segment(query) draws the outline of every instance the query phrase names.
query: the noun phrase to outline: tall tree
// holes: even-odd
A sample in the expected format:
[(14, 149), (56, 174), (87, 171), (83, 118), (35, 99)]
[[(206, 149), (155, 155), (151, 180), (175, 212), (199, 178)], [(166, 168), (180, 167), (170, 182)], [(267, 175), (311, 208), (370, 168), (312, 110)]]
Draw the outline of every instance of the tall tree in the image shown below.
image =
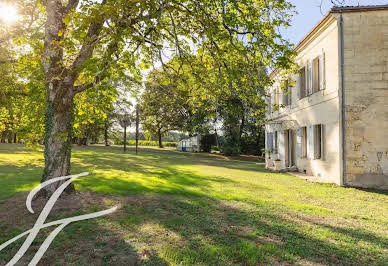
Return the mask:
[(166, 80), (163, 72), (155, 71), (149, 76), (150, 80), (146, 83), (145, 90), (141, 96), (141, 110), (143, 121), (142, 120), (143, 129), (148, 132), (157, 137), (158, 141), (159, 147), (163, 149), (162, 136), (172, 130), (182, 129), (186, 118), (185, 115), (185, 110), (183, 104), (185, 100), (178, 94), (176, 89)]
[[(211, 55), (227, 68), (227, 61), (223, 54), (226, 46), (233, 45), (235, 54), (240, 54), (255, 60), (259, 64), (271, 66), (280, 66), (286, 68), (289, 63), (288, 57), (291, 53), (289, 44), (281, 39), (275, 28), (282, 25), (287, 25), (290, 14), (288, 10), (292, 7), (286, 0), (272, 0), (264, 1), (248, 0), (243, 2), (236, 0), (162, 0), (158, 1), (148, 0), (103, 0), (99, 2), (88, 0), (47, 0), (45, 5), (46, 19), (43, 63), (47, 95), (45, 146), (45, 168), (42, 181), (70, 174), (71, 142), (74, 96), (79, 93), (110, 77), (106, 73), (109, 68), (128, 69), (117, 73), (123, 74), (140, 75), (138, 67), (152, 63), (158, 60), (163, 61), (163, 47), (175, 47), (176, 53), (183, 57), (192, 52), (193, 44), (204, 53)], [(45, 188), (46, 195), (50, 195), (61, 184), (54, 184)], [(73, 191), (74, 187), (69, 187), (67, 191)]]

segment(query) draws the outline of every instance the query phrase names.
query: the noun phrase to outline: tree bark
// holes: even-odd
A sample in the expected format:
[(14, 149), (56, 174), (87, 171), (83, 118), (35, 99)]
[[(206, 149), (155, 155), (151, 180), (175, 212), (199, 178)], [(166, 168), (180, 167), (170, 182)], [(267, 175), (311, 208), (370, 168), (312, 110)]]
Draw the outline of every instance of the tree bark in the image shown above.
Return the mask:
[(163, 148), (162, 140), (162, 136), (161, 129), (159, 129), (158, 132), (158, 138), (159, 148)]
[(16, 145), (17, 141), (17, 133), (14, 133), (14, 137), (13, 135), (14, 138), (13, 143), (15, 143)]
[[(63, 48), (60, 43), (64, 35), (59, 33), (65, 30), (66, 26), (63, 20), (68, 11), (62, 5), (62, 1), (58, 0), (46, 0), (46, 7), (47, 18), (45, 30), (44, 55), (43, 61), (46, 83), (47, 96), (45, 130), (45, 151), (44, 155), (45, 161), (45, 167), (41, 183), (53, 178), (70, 175), (71, 139), (73, 116), (73, 104), (74, 92), (73, 87), (75, 76), (69, 76), (69, 70), (63, 66)], [(58, 187), (62, 185), (66, 180), (61, 182), (57, 182), (43, 188), (41, 192), (44, 196), (48, 197), (52, 195)], [(73, 184), (70, 184), (65, 191), (69, 193), (75, 191)], [(76, 1), (70, 0), (69, 5)]]
[(108, 129), (109, 125), (108, 118), (105, 120), (104, 133), (104, 138), (105, 146), (109, 146), (108, 139)]
[(7, 135), (8, 143), (11, 144), (13, 143), (13, 133), (10, 129), (10, 131), (8, 131), (8, 137)]
[[(76, 93), (80, 93), (88, 88), (89, 84), (85, 84), (81, 86), (75, 87), (74, 84), (84, 64), (92, 55), (105, 20), (99, 19), (90, 23), (84, 42), (72, 65), (68, 69), (64, 63), (64, 50), (62, 42), (64, 33), (67, 29), (64, 19), (72, 10), (76, 9), (80, 1), (78, 0), (68, 0), (66, 6), (62, 5), (67, 1), (57, 0), (45, 0), (47, 18), (45, 26), (44, 54), (43, 59), (43, 65), (45, 76), (47, 96), (45, 140), (45, 167), (41, 182), (44, 182), (50, 179), (63, 176), (68, 176), (70, 172), (71, 147), (73, 118), (73, 100)], [(41, 191), (44, 196), (51, 196), (54, 191), (66, 181), (62, 181), (47, 186)], [(73, 184), (67, 187), (66, 192), (71, 192), (75, 191)], [(101, 5), (105, 4), (108, 0), (102, 0)], [(104, 18), (103, 13), (100, 18)]]
[[(45, 151), (44, 155), (45, 159), (45, 168), (41, 183), (53, 178), (70, 175), (70, 166), (72, 138), (73, 110), (73, 95), (60, 93), (66, 91), (59, 82), (49, 82), (48, 87), (48, 94), (46, 116), (45, 147)], [(66, 181), (62, 181), (46, 186), (42, 191), (44, 196), (51, 196), (59, 186), (63, 184)], [(75, 191), (73, 183), (67, 187), (66, 192), (70, 193)]]
[(139, 114), (140, 116), (139, 111), (139, 105), (136, 105), (136, 156), (138, 153), (138, 149), (139, 133), (139, 118), (140, 120)]
[(128, 128), (124, 127), (124, 153), (126, 153), (126, 149), (127, 139), (127, 129)]
[(1, 137), (1, 143), (5, 143), (6, 141), (6, 135), (7, 131), (3, 131)]

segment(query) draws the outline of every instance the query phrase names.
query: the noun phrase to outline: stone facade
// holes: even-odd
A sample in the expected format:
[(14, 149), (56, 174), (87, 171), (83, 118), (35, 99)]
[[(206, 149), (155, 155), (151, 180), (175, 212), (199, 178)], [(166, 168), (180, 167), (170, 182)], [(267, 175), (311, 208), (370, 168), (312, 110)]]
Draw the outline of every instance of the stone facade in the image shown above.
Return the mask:
[[(272, 151), (271, 160), (267, 154), (267, 166), (271, 167), (274, 159), (281, 168), (296, 168), (301, 172), (317, 177), (317, 181), (334, 183), (351, 186), (388, 189), (388, 15), (388, 6), (381, 6), (377, 9), (363, 7), (336, 9), (332, 10), (310, 33), (296, 48), (297, 56), (295, 60), (301, 68), (299, 74), (285, 75), (279, 69), (270, 74), (274, 81), (273, 87), (268, 88), (269, 101), (266, 129), (266, 149)], [(277, 109), (277, 105), (284, 106)]]
[[(388, 10), (364, 12), (351, 12), (343, 14), (344, 38), (344, 63), (345, 133), (345, 174), (344, 183), (351, 186), (388, 188)], [(338, 19), (340, 14), (336, 14)]]

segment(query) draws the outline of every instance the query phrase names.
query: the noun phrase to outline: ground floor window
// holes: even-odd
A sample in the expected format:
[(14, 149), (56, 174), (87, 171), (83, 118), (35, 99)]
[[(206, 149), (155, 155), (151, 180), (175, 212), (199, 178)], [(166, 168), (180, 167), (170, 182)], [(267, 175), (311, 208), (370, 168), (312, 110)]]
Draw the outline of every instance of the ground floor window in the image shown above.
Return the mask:
[(314, 126), (314, 159), (322, 159), (323, 155), (323, 125), (319, 124)]
[(301, 130), (301, 140), (302, 138), (301, 145), (302, 146), (301, 153), (301, 157), (307, 157), (307, 127), (302, 127)]
[(267, 150), (273, 150), (273, 137), (272, 139), (273, 133), (267, 133)]
[(273, 153), (276, 154), (278, 153), (278, 133), (276, 130), (274, 133), (274, 146)]

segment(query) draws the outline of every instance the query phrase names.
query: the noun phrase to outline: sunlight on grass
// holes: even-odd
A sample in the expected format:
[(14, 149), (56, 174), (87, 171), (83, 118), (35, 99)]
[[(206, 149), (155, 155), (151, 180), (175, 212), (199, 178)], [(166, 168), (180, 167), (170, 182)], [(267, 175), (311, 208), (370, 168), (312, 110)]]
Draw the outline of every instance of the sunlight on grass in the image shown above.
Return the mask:
[[(265, 170), (261, 163), (218, 159), (203, 155), (147, 149), (137, 156), (131, 151), (126, 154), (115, 148), (74, 148), (71, 173), (91, 172), (90, 175), (76, 182), (76, 188), (80, 191), (96, 192), (107, 197), (99, 203), (110, 207), (119, 203), (121, 207), (120, 216), (97, 220), (95, 228), (82, 228), (84, 233), (68, 231), (69, 240), (77, 233), (81, 239), (99, 238), (97, 230), (120, 232), (120, 249), (114, 249), (117, 254), (129, 248), (141, 253), (147, 250), (143, 263), (151, 265), (215, 265), (256, 265), (261, 262), (273, 264), (353, 264), (384, 265), (387, 261), (388, 196), (386, 192), (368, 191), (325, 184), (313, 184), (287, 174), (272, 173)], [(28, 151), (20, 146), (0, 145), (0, 199), (4, 200), (24, 191), (28, 191), (39, 182), (43, 165), (42, 151)], [(96, 242), (97, 248), (109, 246), (105, 241)], [(103, 260), (110, 261), (114, 255), (109, 255)], [(73, 241), (64, 239), (70, 246)], [(103, 208), (96, 205), (95, 210)]]

